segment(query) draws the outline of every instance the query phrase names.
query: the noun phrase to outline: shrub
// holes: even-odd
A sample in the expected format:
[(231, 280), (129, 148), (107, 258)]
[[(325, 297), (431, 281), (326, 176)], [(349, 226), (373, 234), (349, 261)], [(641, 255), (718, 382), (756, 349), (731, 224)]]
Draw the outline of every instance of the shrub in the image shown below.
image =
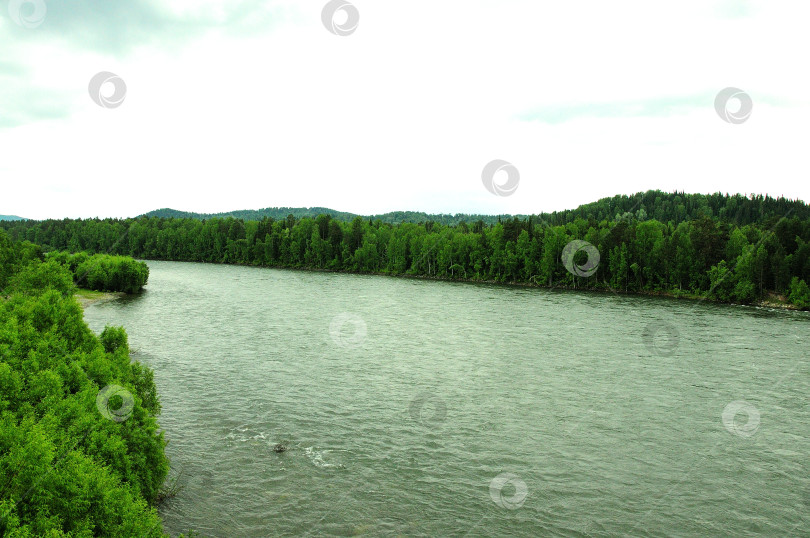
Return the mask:
[(799, 308), (806, 309), (810, 308), (810, 288), (804, 280), (801, 280), (797, 277), (793, 277), (790, 287), (788, 298), (790, 302)]
[(154, 506), (168, 472), (164, 436), (159, 432), (156, 417), (161, 409), (150, 368), (130, 360), (126, 333), (123, 328), (107, 327), (100, 337), (95, 336), (83, 320), (81, 308), (70, 293), (74, 287), (72, 275), (60, 257), (19, 263), (23, 258), (3, 248), (3, 239), (0, 233), (0, 270), (10, 281), (7, 298), (0, 297), (0, 536), (127, 536), (164, 537), (161, 522)]

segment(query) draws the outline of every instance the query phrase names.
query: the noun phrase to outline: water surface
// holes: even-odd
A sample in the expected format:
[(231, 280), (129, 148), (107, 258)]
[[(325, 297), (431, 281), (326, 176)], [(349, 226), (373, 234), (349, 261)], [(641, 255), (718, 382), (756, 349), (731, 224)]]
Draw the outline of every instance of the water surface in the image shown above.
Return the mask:
[[(810, 532), (810, 430), (808, 345), (809, 314), (652, 298), (190, 263), (150, 262), (150, 282), (143, 294), (87, 308), (86, 320), (98, 332), (107, 324), (126, 326), (135, 358), (153, 367), (164, 410), (159, 420), (170, 442), (166, 450), (184, 489), (160, 508), (166, 530), (174, 535), (192, 528), (205, 536), (350, 535), (470, 536), (606, 536), (805, 535)], [(284, 454), (272, 451), (279, 442), (290, 447)]]

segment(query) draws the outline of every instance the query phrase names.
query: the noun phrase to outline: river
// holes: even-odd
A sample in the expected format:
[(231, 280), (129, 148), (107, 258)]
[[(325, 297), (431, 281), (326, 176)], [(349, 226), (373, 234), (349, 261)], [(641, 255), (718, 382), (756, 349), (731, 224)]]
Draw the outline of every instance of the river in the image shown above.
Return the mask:
[(142, 294), (88, 307), (84, 317), (96, 333), (106, 324), (126, 327), (134, 357), (153, 368), (163, 408), (159, 421), (169, 442), (166, 450), (183, 489), (159, 508), (166, 531), (173, 535), (193, 529), (205, 536), (240, 537), (291, 535), (448, 536), (611, 536), (800, 535), (810, 532), (810, 410), (808, 406), (810, 314), (667, 299), (476, 284), (191, 263), (149, 262), (151, 280)]

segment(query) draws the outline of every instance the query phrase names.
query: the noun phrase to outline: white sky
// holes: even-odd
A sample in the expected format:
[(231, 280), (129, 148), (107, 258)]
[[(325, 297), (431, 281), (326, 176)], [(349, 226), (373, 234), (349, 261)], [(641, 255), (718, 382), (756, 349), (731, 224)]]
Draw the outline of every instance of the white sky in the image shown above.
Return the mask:
[[(320, 21), (324, 0), (269, 1), (177, 1), (45, 0), (48, 11), (40, 27), (23, 29), (9, 17), (9, 0), (0, 2), (0, 213), (35, 218), (134, 216), (162, 206), (202, 213), (279, 206), (321, 206), (363, 214), (400, 210), (458, 213), (533, 213), (571, 208), (603, 197), (652, 189), (715, 192), (765, 193), (810, 201), (809, 163), (810, 87), (806, 57), (810, 47), (810, 2), (769, 0), (595, 1), (426, 1), (392, 2), (352, 0), (361, 15), (357, 31), (343, 38), (328, 32)], [(728, 86), (740, 87), (754, 99), (752, 117), (740, 125), (723, 122), (714, 110), (714, 95)], [(520, 172), (520, 186), (512, 196), (498, 197), (485, 190), (481, 180), (482, 168), (495, 158), (511, 162)], [(114, 71), (129, 88), (123, 105), (105, 110), (90, 99), (87, 84), (98, 71)]]

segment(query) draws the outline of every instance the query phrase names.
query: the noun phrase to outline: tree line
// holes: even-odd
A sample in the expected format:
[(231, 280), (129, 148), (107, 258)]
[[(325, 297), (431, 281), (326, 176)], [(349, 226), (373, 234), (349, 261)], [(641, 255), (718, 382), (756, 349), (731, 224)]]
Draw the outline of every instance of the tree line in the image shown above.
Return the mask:
[(0, 535), (18, 537), (49, 536), (165, 536), (155, 507), (170, 466), (164, 452), (166, 442), (157, 422), (161, 407), (150, 368), (131, 360), (127, 336), (123, 328), (108, 327), (97, 337), (84, 322), (81, 307), (71, 294), (76, 285), (69, 266), (43, 259), (41, 247), (25, 242), (14, 242), (0, 229)]
[[(806, 282), (810, 282), (810, 217), (799, 218), (807, 212), (789, 208), (783, 216), (763, 212), (757, 222), (742, 224), (698, 211), (690, 220), (663, 222), (636, 211), (600, 220), (570, 216), (564, 224), (552, 224), (536, 217), (506, 219), (489, 226), (481, 221), (450, 226), (432, 222), (391, 224), (359, 218), (346, 223), (324, 214), (314, 218), (263, 219), (255, 222), (232, 218), (206, 220), (149, 218), (72, 220), (2, 223), (14, 238), (39, 242), (48, 249), (113, 253), (148, 259), (242, 264), (416, 276), (634, 292), (700, 296), (720, 301), (750, 303), (774, 293), (783, 294), (801, 308), (810, 303)], [(577, 239), (594, 246), (599, 259), (587, 276), (570, 268), (561, 260), (566, 246)], [(571, 260), (574, 267), (587, 265), (587, 249), (580, 249)]]

